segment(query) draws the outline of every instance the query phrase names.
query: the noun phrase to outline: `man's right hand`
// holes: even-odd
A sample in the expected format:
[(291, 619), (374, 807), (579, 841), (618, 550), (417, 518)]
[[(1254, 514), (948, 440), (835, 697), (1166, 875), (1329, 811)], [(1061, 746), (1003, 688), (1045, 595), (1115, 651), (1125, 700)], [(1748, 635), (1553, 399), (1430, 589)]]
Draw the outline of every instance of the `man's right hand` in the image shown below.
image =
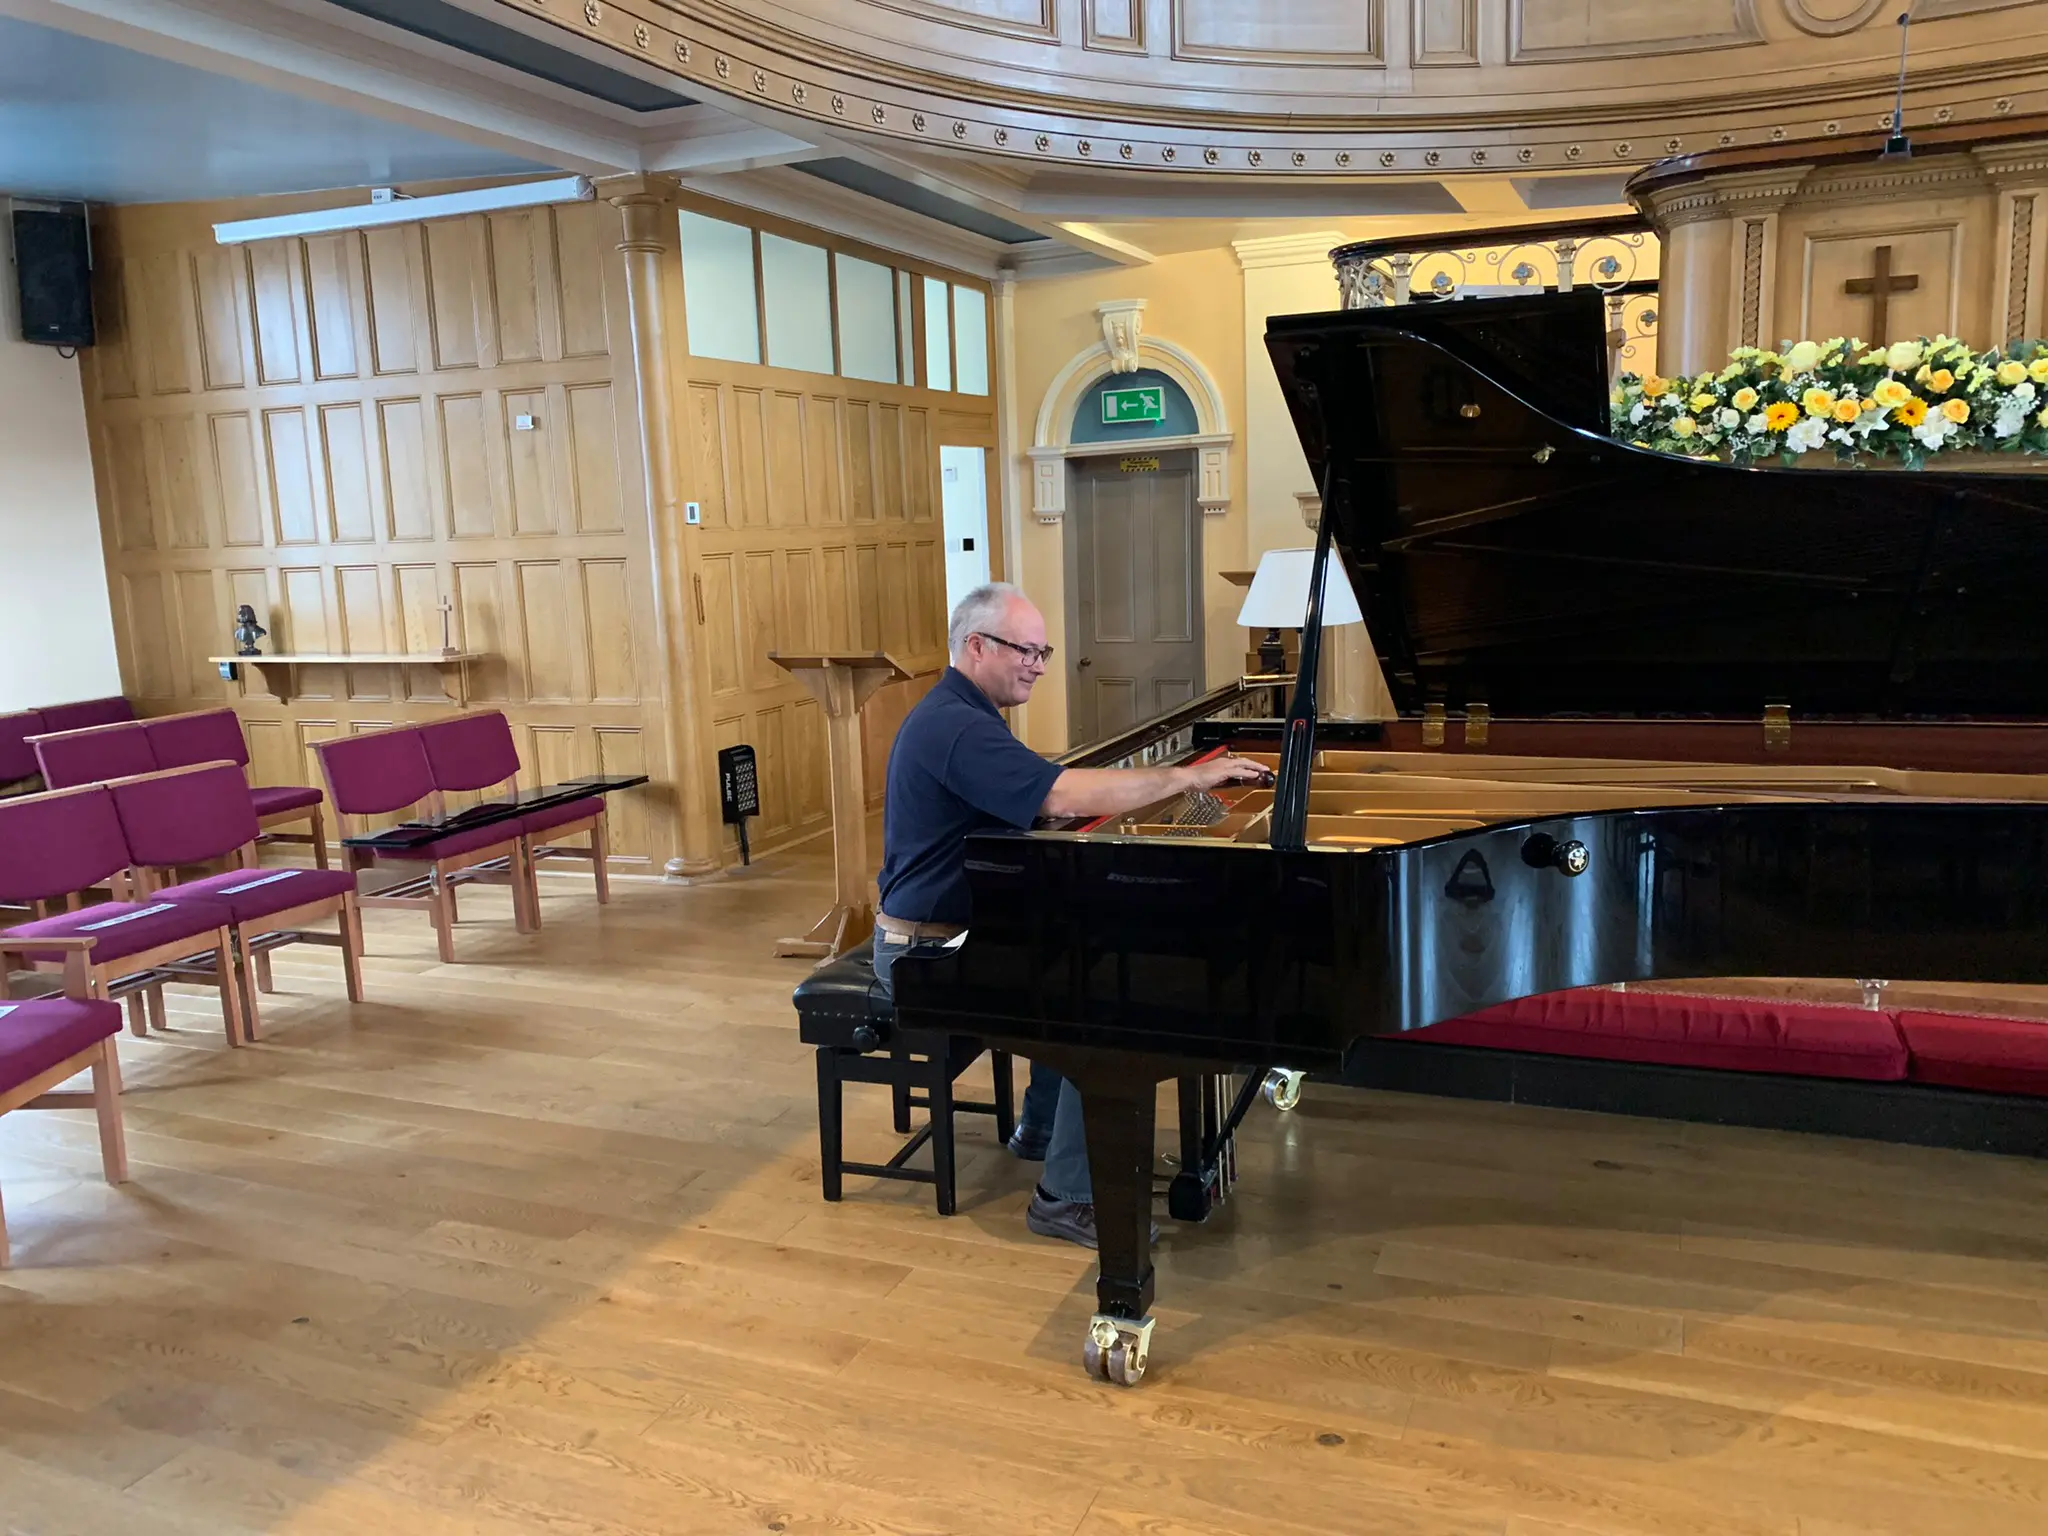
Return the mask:
[(1272, 771), (1263, 764), (1252, 759), (1227, 754), (1220, 757), (1187, 766), (1184, 771), (1189, 777), (1188, 789), (1206, 791), (1230, 783), (1251, 783), (1269, 785), (1275, 780)]

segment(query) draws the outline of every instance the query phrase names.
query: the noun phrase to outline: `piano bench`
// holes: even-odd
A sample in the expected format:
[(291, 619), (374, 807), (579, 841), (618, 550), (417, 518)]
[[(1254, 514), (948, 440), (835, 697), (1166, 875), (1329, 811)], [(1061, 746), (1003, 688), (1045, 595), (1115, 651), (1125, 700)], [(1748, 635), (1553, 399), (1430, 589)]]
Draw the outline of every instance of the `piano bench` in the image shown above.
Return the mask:
[[(817, 1048), (818, 1101), (823, 1198), (839, 1202), (845, 1173), (935, 1185), (938, 1214), (949, 1217), (957, 1209), (953, 1125), (955, 1113), (984, 1113), (995, 1117), (999, 1137), (1006, 1143), (1014, 1128), (1010, 1053), (992, 1050), (993, 1098), (989, 1104), (955, 1099), (954, 1082), (986, 1049), (977, 1037), (898, 1029), (892, 1004), (876, 982), (869, 955), (843, 956), (816, 970), (794, 990), (802, 1040)], [(909, 1137), (885, 1165), (847, 1161), (843, 1154), (841, 1088), (847, 1082), (886, 1084), (891, 1087), (896, 1131)], [(933, 1164), (929, 1171), (907, 1167), (908, 1160), (929, 1142)], [(926, 1109), (926, 1123), (911, 1133), (910, 1110)]]

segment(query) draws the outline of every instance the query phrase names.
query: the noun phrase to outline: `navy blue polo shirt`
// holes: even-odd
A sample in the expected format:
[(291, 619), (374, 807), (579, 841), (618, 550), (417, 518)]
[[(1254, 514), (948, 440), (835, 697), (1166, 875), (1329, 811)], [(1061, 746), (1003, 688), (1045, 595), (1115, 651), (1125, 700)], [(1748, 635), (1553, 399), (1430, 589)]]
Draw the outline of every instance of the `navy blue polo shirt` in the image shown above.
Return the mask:
[(968, 924), (971, 914), (964, 839), (973, 832), (1029, 828), (1062, 770), (1014, 737), (991, 700), (958, 670), (948, 667), (937, 685), (909, 712), (897, 735), (888, 761), (884, 819), (884, 857), (878, 884), (882, 912), (905, 923)]

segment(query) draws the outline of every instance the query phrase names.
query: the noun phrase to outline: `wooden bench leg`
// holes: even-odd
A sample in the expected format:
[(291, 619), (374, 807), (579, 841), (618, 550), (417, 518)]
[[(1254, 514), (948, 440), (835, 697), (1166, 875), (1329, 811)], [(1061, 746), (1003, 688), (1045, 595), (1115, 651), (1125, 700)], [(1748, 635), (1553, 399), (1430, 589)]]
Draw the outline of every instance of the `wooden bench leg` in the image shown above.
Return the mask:
[(126, 1000), (126, 1008), (130, 1032), (138, 1038), (148, 1038), (147, 1002), (143, 993), (138, 992), (129, 994)]
[(432, 889), (430, 915), (436, 932), (438, 957), (443, 964), (453, 964), (455, 960), (453, 937), (454, 911), (448, 872), (438, 861), (431, 871)]
[(168, 1031), (167, 1012), (162, 985), (157, 985), (149, 988), (145, 994), (146, 1012), (150, 1027), (159, 1033)]
[(360, 906), (354, 894), (346, 894), (343, 898), (338, 920), (347, 998), (354, 1004), (363, 1001), (361, 962), (363, 950), (363, 937)]
[(274, 993), (276, 989), (273, 980), (270, 955), (268, 951), (256, 951), (249, 954), (256, 988), (265, 993)]
[(329, 854), (324, 826), (324, 811), (317, 805), (311, 809), (309, 821), (314, 860), (317, 868), (324, 870), (329, 868)]
[[(102, 1042), (91, 1068), (94, 1106), (97, 1119), (104, 1175), (109, 1185), (128, 1182), (129, 1174), (120, 1099), (122, 1090), (115, 1040), (111, 1037)], [(0, 1262), (4, 1262), (4, 1237), (0, 1237)]]
[(841, 1088), (836, 1055), (829, 1046), (817, 1049), (818, 1109), (823, 1198), (829, 1202), (839, 1202), (842, 1197), (843, 1167), (843, 1142)]
[(609, 902), (608, 861), (609, 853), (608, 824), (606, 810), (600, 809), (596, 816), (590, 836), (591, 840), (594, 879), (598, 901), (602, 905)]

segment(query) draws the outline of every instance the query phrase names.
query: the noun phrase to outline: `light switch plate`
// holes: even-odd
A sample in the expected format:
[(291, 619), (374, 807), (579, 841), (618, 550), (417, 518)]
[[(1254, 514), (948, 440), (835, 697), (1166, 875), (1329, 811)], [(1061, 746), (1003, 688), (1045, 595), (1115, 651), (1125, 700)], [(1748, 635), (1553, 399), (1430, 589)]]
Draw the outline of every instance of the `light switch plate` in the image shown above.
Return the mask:
[(532, 431), (536, 429), (535, 416), (523, 413), (515, 415), (513, 423), (514, 429), (518, 431)]
[(701, 503), (694, 501), (685, 502), (685, 520), (687, 525), (699, 525), (701, 521)]

